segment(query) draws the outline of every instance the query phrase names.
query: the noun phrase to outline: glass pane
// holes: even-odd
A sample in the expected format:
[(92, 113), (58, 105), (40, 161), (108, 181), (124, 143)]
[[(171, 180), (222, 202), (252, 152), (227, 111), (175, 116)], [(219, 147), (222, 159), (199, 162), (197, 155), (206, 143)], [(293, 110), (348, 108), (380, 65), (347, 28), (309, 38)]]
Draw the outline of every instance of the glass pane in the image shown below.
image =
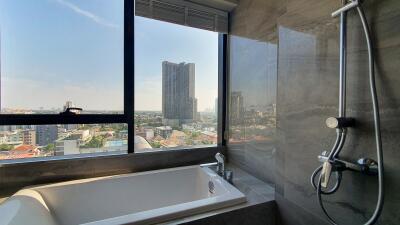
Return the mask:
[(148, 19), (136, 16), (135, 21), (135, 141), (135, 152), (150, 151), (157, 149), (186, 148), (196, 146), (215, 146), (217, 142), (217, 124), (218, 72), (218, 33)]
[(232, 149), (238, 152), (246, 150), (247, 151), (263, 149), (275, 149), (265, 146), (274, 146), (276, 131), (276, 112), (277, 58), (276, 58), (278, 49), (277, 44), (255, 40), (233, 35), (229, 39), (230, 47), (229, 61), (230, 69), (229, 85), (230, 89), (229, 95), (229, 128), (229, 135), (228, 146)]
[(0, 160), (9, 159), (18, 159), (42, 157), (71, 155), (82, 154), (105, 154), (109, 153), (114, 154), (127, 152), (127, 124), (68, 124), (66, 125), (37, 125), (5, 126), (0, 126)]
[(63, 110), (66, 105), (83, 108), (83, 113), (122, 113), (123, 105), (123, 0), (56, 0), (52, 1), (46, 0), (1, 0), (0, 5), (0, 47), (1, 51), (0, 62), (1, 67), (0, 74), (1, 79), (0, 86), (1, 93), (0, 104), (2, 113), (22, 113), (26, 114), (57, 113)]

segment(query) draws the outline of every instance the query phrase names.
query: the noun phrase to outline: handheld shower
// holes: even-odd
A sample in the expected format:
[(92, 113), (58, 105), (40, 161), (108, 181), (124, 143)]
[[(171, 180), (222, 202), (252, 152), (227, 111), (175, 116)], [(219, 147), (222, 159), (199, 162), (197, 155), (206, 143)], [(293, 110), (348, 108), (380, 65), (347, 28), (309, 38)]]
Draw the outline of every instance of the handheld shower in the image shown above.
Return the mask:
[[(334, 144), (330, 152), (323, 152), (318, 158), (323, 164), (314, 171), (311, 177), (311, 182), (317, 193), (319, 205), (329, 221), (333, 225), (337, 225), (336, 221), (329, 215), (322, 201), (322, 195), (329, 195), (334, 193), (339, 189), (342, 178), (342, 172), (348, 170), (362, 173), (368, 175), (377, 175), (379, 188), (378, 193), (378, 198), (375, 209), (373, 214), (364, 225), (370, 225), (376, 223), (382, 211), (384, 195), (384, 174), (383, 155), (380, 126), (380, 122), (379, 107), (375, 82), (374, 57), (370, 33), (368, 25), (360, 0), (351, 0), (349, 3), (344, 0), (343, 7), (332, 13), (332, 17), (340, 16), (340, 66), (339, 117), (335, 118), (334, 117), (328, 118), (326, 122), (328, 127), (336, 129), (337, 136)], [(367, 44), (369, 69), (369, 80), (373, 111), (377, 161), (366, 158), (361, 158), (355, 163), (350, 162), (340, 159), (339, 155), (342, 149), (346, 139), (347, 128), (354, 125), (354, 119), (346, 117), (345, 113), (346, 87), (346, 25), (347, 11), (356, 9), (360, 18)], [(336, 182), (333, 188), (326, 190), (333, 171), (336, 175)], [(318, 174), (320, 174), (317, 184), (315, 180)]]

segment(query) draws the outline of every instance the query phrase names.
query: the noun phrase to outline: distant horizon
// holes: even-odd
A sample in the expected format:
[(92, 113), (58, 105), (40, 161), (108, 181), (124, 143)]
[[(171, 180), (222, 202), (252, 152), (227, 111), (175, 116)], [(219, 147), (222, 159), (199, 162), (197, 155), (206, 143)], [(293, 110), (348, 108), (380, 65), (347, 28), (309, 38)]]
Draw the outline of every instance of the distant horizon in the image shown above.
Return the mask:
[[(14, 108), (2, 107), (1, 109), (2, 111), (7, 110), (16, 110), (33, 111), (47, 111), (60, 110), (56, 112), (60, 112), (62, 111), (62, 107), (58, 108), (46, 109), (34, 109), (18, 108)], [(123, 112), (123, 110), (101, 110), (87, 109), (83, 109), (83, 111), (87, 111), (102, 112), (106, 111), (117, 112)], [(162, 110), (134, 110), (134, 112), (158, 112), (162, 113)], [(197, 111), (200, 113), (212, 113), (214, 112), (213, 110), (215, 109), (207, 109), (210, 111)]]

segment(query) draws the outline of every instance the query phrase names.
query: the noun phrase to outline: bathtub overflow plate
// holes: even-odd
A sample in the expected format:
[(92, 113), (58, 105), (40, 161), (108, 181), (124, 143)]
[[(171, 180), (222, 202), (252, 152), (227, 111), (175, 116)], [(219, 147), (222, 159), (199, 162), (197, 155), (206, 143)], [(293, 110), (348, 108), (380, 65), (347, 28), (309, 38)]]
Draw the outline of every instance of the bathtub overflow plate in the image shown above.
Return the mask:
[(208, 182), (209, 191), (212, 195), (215, 191), (215, 186), (213, 182), (211, 181)]

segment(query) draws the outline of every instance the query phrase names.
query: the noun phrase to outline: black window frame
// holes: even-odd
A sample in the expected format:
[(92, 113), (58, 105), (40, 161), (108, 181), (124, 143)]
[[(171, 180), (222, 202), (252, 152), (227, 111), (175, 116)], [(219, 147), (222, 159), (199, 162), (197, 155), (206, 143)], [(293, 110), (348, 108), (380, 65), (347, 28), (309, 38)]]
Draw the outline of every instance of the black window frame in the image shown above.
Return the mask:
[[(74, 115), (56, 114), (0, 114), (0, 126), (5, 125), (42, 125), (65, 124), (96, 124), (109, 123), (107, 124), (123, 123), (128, 125), (128, 146), (127, 153), (131, 154), (135, 153), (134, 144), (134, 96), (135, 46), (134, 42), (135, 38), (135, 0), (124, 0), (124, 109), (123, 114), (78, 114)], [(218, 111), (217, 122), (218, 138), (217, 147), (212, 147), (223, 152), (226, 145), (225, 134), (225, 129), (227, 125), (227, 103), (226, 99), (227, 93), (227, 48), (228, 34), (219, 33), (218, 40)], [(210, 147), (203, 147), (195, 146), (192, 148), (183, 148), (177, 149), (182, 151), (193, 149), (210, 149)], [(40, 157), (33, 159), (27, 159), (26, 162), (35, 161), (46, 161), (46, 157)], [(65, 156), (61, 157), (54, 156), (52, 160), (64, 160), (70, 158)], [(4, 160), (0, 161), (0, 165), (3, 164), (2, 161), (8, 161), (4, 164), (12, 164), (12, 160)], [(98, 157), (94, 154), (93, 156), (85, 154), (83, 158)], [(82, 157), (71, 155), (70, 159), (77, 158), (82, 158)], [(167, 148), (161, 151), (169, 151)], [(145, 154), (148, 152), (142, 152), (139, 154)], [(20, 159), (15, 161), (21, 162)]]

